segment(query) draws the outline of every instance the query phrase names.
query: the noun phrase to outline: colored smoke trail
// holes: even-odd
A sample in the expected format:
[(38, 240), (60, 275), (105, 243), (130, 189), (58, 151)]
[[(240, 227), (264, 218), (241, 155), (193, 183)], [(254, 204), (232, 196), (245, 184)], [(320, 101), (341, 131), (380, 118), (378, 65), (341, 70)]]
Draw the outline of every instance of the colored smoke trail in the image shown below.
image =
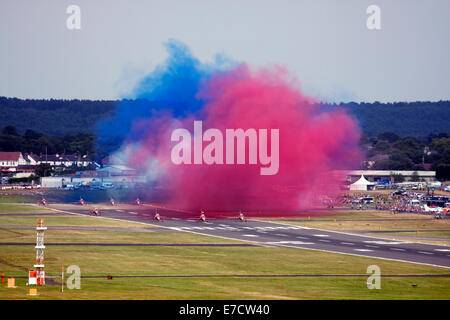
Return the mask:
[[(338, 194), (343, 178), (330, 174), (331, 170), (356, 167), (361, 158), (358, 144), (360, 132), (354, 119), (342, 110), (323, 112), (316, 101), (302, 93), (296, 80), (284, 68), (274, 67), (253, 70), (245, 64), (204, 65), (192, 56), (186, 46), (171, 41), (168, 45), (169, 57), (165, 65), (157, 69), (140, 83), (135, 91), (135, 98), (145, 98), (131, 107), (127, 102), (120, 104), (115, 118), (99, 125), (101, 135), (116, 134), (124, 141), (117, 154), (131, 167), (136, 168), (152, 181), (156, 183), (170, 204), (188, 209), (227, 210), (241, 210), (276, 209), (293, 210), (310, 207), (323, 196), (333, 198)], [(279, 129), (279, 170), (277, 175), (260, 176), (260, 165), (241, 164), (227, 165), (188, 164), (174, 165), (171, 160), (171, 150), (176, 143), (170, 141), (173, 129), (186, 128), (192, 133), (194, 120), (203, 120), (203, 132), (210, 127), (223, 131), (230, 129)], [(248, 144), (246, 151), (248, 164)], [(209, 143), (203, 142), (203, 148)], [(149, 199), (156, 195), (150, 194)]]

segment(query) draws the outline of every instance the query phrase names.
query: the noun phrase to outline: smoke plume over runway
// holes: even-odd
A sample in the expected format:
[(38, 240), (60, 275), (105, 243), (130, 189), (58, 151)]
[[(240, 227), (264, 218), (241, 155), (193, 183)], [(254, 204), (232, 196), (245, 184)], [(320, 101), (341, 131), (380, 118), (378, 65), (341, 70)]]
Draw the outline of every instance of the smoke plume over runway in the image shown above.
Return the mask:
[[(196, 59), (183, 44), (172, 41), (166, 45), (169, 53), (167, 60), (139, 83), (129, 98), (139, 101), (123, 101), (118, 105), (116, 114), (110, 119), (102, 121), (98, 126), (100, 137), (113, 136), (122, 141), (122, 147), (114, 153), (129, 166), (137, 169), (159, 188), (148, 192), (162, 192), (170, 204), (188, 209), (235, 210), (275, 209), (294, 210), (310, 207), (323, 196), (333, 198), (339, 193), (343, 178), (330, 174), (331, 170), (355, 167), (361, 159), (358, 144), (360, 133), (356, 120), (340, 109), (324, 112), (314, 98), (301, 93), (299, 81), (281, 66), (254, 68), (245, 63), (238, 63), (218, 58), (214, 64), (205, 64)], [(174, 164), (171, 160), (171, 152), (176, 142), (171, 141), (171, 135), (174, 129), (185, 128), (193, 134), (193, 121), (202, 121), (203, 133), (208, 129), (217, 129), (225, 135), (226, 129), (267, 129), (268, 151), (270, 155), (271, 147), (270, 133), (272, 129), (279, 129), (279, 166), (277, 174), (260, 175), (261, 164), (250, 164), (248, 140), (245, 148), (246, 154), (245, 164), (193, 164)], [(224, 156), (228, 151), (224, 139), (222, 147)], [(211, 142), (203, 141), (203, 150)], [(193, 154), (194, 146), (193, 142), (191, 148)]]

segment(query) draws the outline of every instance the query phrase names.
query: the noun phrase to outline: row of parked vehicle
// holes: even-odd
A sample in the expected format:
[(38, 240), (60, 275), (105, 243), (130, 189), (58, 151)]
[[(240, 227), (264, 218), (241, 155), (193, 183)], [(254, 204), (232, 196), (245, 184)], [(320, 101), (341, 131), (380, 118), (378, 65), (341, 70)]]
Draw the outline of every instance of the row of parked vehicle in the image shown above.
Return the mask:
[(35, 189), (40, 189), (41, 187), (41, 185), (39, 184), (37, 185), (2, 185), (0, 188), (2, 190), (14, 190)]
[(63, 186), (64, 191), (65, 190), (75, 190), (82, 189), (99, 190), (103, 190), (110, 189), (115, 187), (113, 183), (106, 182), (100, 183), (92, 183), (82, 182), (80, 183), (67, 184)]

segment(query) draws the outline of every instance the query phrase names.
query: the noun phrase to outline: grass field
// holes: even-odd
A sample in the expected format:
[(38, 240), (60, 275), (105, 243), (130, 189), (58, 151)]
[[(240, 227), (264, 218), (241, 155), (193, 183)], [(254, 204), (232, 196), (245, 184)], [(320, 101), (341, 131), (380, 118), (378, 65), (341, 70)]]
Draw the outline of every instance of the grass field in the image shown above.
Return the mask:
[(21, 213), (51, 213), (54, 212), (43, 207), (34, 206), (21, 204), (19, 203), (10, 203), (2, 202), (4, 203), (0, 203), (0, 214)]
[[(420, 231), (422, 232), (394, 232), (386, 233), (386, 235), (395, 236), (415, 236), (437, 238), (448, 238), (450, 241), (450, 232), (424, 232)], [(382, 233), (376, 233), (379, 234), (384, 234)]]
[[(411, 214), (392, 214), (386, 211), (368, 210), (336, 210), (326, 214), (322, 213), (312, 213), (310, 219), (304, 217), (300, 218), (278, 219), (276, 221), (288, 224), (298, 225), (313, 228), (342, 231), (365, 233), (372, 235), (380, 236), (399, 239), (402, 237), (418, 237), (414, 241), (435, 244), (450, 245), (450, 240), (439, 239), (438, 241), (420, 239), (420, 237), (427, 237), (426, 233), (431, 233), (442, 234), (442, 238), (447, 238), (450, 231), (450, 219), (445, 219), (439, 220), (427, 215)], [(404, 230), (411, 231), (409, 234), (405, 232), (391, 232), (381, 233), (378, 231), (396, 231), (400, 231)], [(439, 236), (433, 235), (437, 238)]]
[(25, 191), (21, 190), (0, 190), (0, 203), (15, 203), (34, 202), (38, 201), (41, 197), (38, 192)]
[[(27, 278), (16, 278), (17, 289), (8, 289), (4, 285), (0, 287), (0, 299), (450, 299), (450, 278), (442, 276), (449, 273), (447, 269), (393, 261), (291, 248), (261, 247), (169, 247), (163, 246), (145, 247), (81, 246), (47, 246), (45, 253), (46, 273), (59, 281), (61, 266), (78, 265), (81, 270), (81, 289), (60, 291), (60, 287), (48, 285), (38, 288), (39, 295), (34, 297), (28, 296)], [(49, 228), (46, 232), (46, 242), (135, 243), (204, 243), (236, 243), (240, 242), (192, 234), (168, 231), (150, 227), (142, 224), (68, 215), (64, 216), (44, 216), (45, 223)], [(0, 273), (10, 277), (25, 276), (28, 269), (32, 267), (35, 257), (35, 250), (33, 245), (4, 246), (0, 245)], [(7, 225), (35, 225), (37, 216), (15, 216), (0, 216), (0, 242), (35, 242), (35, 232), (31, 229), (8, 229)], [(382, 275), (415, 274), (442, 275), (441, 277), (382, 277), (381, 290), (369, 290), (366, 286), (366, 268), (374, 264), (380, 266)], [(13, 204), (0, 204), (0, 214), (15, 210), (20, 213), (24, 210), (42, 210), (42, 208)], [(120, 231), (90, 230), (63, 230), (51, 227), (68, 226), (120, 228)], [(274, 275), (300, 275), (325, 274), (329, 277), (274, 277)], [(119, 278), (107, 279), (106, 275), (121, 276), (161, 276), (142, 278)], [(265, 275), (269, 277), (251, 277), (251, 275)], [(199, 275), (209, 275), (213, 277), (196, 277)], [(348, 275), (336, 278), (335, 274)], [(100, 278), (84, 278), (94, 276)]]

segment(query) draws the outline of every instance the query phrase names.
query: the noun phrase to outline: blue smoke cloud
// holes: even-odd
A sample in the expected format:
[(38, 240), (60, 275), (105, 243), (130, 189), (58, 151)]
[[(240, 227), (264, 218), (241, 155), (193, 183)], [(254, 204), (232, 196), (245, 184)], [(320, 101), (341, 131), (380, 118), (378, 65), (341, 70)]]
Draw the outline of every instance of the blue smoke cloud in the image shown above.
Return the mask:
[(207, 81), (213, 72), (220, 72), (224, 71), (233, 65), (232, 61), (222, 55), (216, 56), (212, 64), (203, 63), (193, 56), (189, 48), (181, 42), (175, 40), (171, 40), (164, 44), (169, 55), (164, 63), (158, 66), (148, 75), (141, 79), (130, 95), (119, 102), (116, 107), (114, 115), (97, 123), (96, 129), (99, 139), (98, 144), (114, 144), (116, 148), (122, 144), (125, 138), (131, 139), (135, 142), (139, 142), (143, 136), (143, 132), (132, 128), (134, 122), (140, 119), (149, 118), (155, 113), (165, 112), (170, 114), (175, 118), (181, 118), (200, 110), (206, 102), (196, 97), (202, 82)]

